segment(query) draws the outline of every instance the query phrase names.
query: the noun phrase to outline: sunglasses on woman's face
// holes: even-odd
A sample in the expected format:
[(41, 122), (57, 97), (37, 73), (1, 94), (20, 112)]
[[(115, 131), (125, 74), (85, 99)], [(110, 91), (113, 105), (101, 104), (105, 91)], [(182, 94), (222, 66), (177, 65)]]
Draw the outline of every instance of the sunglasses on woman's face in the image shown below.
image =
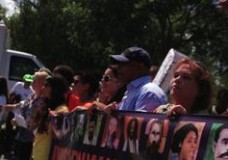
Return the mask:
[(102, 79), (104, 82), (108, 82), (112, 80), (110, 76), (104, 75), (103, 75)]
[(111, 77), (107, 75), (103, 75), (102, 78), (102, 80), (105, 82), (116, 81), (118, 81), (111, 78)]

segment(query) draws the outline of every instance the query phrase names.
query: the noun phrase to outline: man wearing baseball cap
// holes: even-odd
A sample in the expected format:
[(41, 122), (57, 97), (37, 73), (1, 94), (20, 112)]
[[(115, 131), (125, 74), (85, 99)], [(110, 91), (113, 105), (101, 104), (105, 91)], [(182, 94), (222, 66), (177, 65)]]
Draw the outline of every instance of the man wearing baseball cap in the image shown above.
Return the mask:
[(149, 70), (151, 65), (151, 59), (149, 53), (142, 48), (138, 47), (129, 47), (125, 51), (118, 55), (111, 55), (111, 63), (116, 64), (118, 68), (119, 79), (124, 83), (127, 84), (127, 90), (122, 100), (118, 106), (119, 110), (142, 111), (146, 111), (151, 112), (156, 108), (161, 105), (167, 103), (167, 98), (165, 94), (161, 88), (151, 81), (149, 74)]
[(17, 102), (22, 100), (26, 100), (29, 96), (33, 94), (34, 92), (31, 86), (31, 82), (32, 83), (34, 78), (33, 75), (27, 74), (26, 73), (23, 77), (23, 82), (17, 82), (13, 87), (10, 93), (10, 95), (15, 95), (20, 97), (17, 101)]

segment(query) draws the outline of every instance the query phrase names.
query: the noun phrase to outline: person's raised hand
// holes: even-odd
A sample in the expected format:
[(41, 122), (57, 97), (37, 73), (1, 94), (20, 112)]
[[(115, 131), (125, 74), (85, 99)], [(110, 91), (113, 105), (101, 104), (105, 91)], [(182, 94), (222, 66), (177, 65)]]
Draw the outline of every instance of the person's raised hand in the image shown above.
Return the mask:
[(186, 115), (187, 113), (186, 109), (182, 106), (180, 105), (172, 105), (168, 112), (167, 113), (168, 118), (169, 117), (174, 116)]

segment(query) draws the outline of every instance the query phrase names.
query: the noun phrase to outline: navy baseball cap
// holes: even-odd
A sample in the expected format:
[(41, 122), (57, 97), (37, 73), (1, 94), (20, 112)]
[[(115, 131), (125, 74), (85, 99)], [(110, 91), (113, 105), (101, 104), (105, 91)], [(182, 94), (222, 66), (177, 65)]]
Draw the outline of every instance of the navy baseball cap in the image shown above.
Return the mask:
[(146, 67), (150, 67), (151, 63), (151, 59), (149, 53), (142, 48), (138, 47), (131, 47), (129, 48), (128, 48), (123, 52), (119, 55), (112, 55), (110, 56), (112, 61), (117, 62), (124, 62), (122, 63), (126, 62), (135, 61), (141, 63), (143, 63)]

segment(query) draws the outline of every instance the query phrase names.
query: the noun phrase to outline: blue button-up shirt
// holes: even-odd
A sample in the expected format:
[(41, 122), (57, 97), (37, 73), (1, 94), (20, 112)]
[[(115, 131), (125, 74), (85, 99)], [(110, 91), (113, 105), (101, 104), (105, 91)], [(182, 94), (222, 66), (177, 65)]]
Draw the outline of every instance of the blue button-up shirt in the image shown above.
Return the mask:
[(146, 111), (151, 112), (156, 108), (161, 105), (167, 103), (167, 99), (166, 95), (162, 89), (157, 85), (155, 83), (151, 82), (151, 78), (148, 76), (143, 76), (145, 77), (141, 77), (131, 82), (127, 85), (127, 90), (122, 100), (119, 104), (119, 110), (139, 111)]

